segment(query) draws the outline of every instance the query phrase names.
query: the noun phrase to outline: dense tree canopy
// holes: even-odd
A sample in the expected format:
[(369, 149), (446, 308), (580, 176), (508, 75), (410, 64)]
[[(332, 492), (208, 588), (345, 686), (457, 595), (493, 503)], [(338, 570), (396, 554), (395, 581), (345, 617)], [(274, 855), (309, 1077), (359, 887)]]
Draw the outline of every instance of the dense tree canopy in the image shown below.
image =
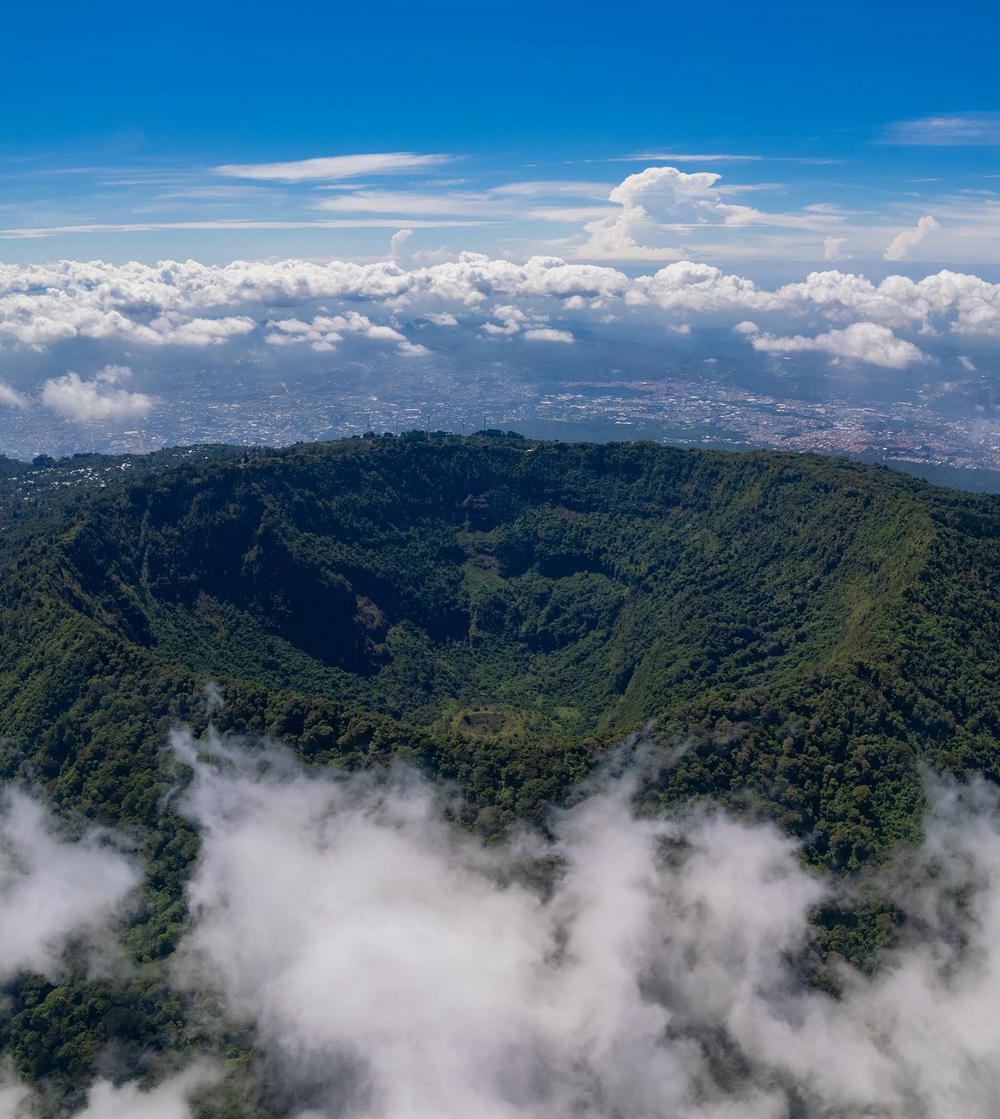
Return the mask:
[[(919, 835), (923, 766), (997, 778), (997, 712), (1000, 707), (1000, 500), (942, 491), (884, 469), (805, 456), (684, 451), (655, 446), (541, 443), (493, 432), (468, 438), (414, 435), (270, 449), (197, 448), (123, 461), (90, 456), (0, 465), (0, 758), (5, 778), (27, 780), (59, 805), (69, 828), (86, 817), (134, 831), (148, 859), (142, 906), (125, 940), (137, 967), (129, 984), (99, 984), (79, 973), (57, 988), (30, 974), (16, 980), (0, 1013), (0, 1039), (23, 1074), (55, 1083), (55, 1099), (89, 1078), (97, 1052), (110, 1041), (138, 1064), (151, 1049), (226, 1044), (236, 1059), (253, 1048), (236, 1026), (193, 1013), (165, 983), (162, 969), (184, 925), (183, 881), (198, 853), (198, 838), (164, 795), (178, 778), (162, 748), (171, 725), (207, 726), (206, 683), (217, 683), (226, 701), (211, 717), (222, 732), (281, 737), (313, 765), (366, 768), (400, 755), (462, 791), (461, 823), (489, 839), (520, 817), (540, 821), (616, 739), (645, 725), (665, 750), (642, 789), (646, 811), (689, 797), (710, 797), (771, 818), (802, 839), (808, 860), (847, 874)], [(895, 919), (876, 899), (854, 910), (817, 913), (823, 949), (867, 966)]]

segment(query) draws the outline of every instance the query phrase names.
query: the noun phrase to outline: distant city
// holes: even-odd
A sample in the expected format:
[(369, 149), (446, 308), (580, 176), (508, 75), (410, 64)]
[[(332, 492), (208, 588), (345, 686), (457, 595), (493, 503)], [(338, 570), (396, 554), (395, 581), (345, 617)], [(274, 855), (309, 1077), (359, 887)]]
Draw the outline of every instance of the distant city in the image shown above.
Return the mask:
[(650, 439), (680, 445), (769, 448), (864, 457), (937, 468), (1000, 470), (1000, 425), (991, 407), (977, 402), (990, 385), (986, 377), (972, 377), (961, 383), (911, 385), (894, 402), (846, 383), (840, 394), (827, 381), (815, 400), (803, 381), (748, 389), (744, 370), (719, 362), (703, 362), (696, 372), (680, 368), (655, 376), (603, 370), (590, 376), (539, 377), (492, 364), (457, 372), (454, 363), (431, 362), (416, 370), (412, 363), (391, 360), (324, 372), (262, 369), (251, 361), (219, 368), (174, 369), (157, 379), (171, 388), (148, 418), (72, 424), (45, 409), (6, 410), (0, 436), (0, 452), (24, 460), (42, 452), (58, 456), (84, 450), (135, 454), (169, 446), (211, 442), (280, 446), (302, 441), (421, 429), (469, 433), (482, 428), (512, 429), (533, 437), (572, 439)]

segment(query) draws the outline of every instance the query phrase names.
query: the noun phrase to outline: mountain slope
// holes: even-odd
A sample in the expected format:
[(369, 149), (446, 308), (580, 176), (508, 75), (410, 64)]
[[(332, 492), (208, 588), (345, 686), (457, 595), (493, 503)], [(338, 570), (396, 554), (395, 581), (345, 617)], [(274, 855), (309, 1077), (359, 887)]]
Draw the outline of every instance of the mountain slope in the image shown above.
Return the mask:
[[(352, 441), (188, 460), (84, 501), (14, 557), (4, 582), (3, 733), (25, 745), (28, 736), (47, 737), (104, 672), (108, 691), (138, 719), (142, 689), (163, 686), (165, 715), (204, 679), (240, 680), (270, 696), (292, 690), (425, 729), (446, 757), (469, 749), (477, 756), (587, 753), (653, 718), (691, 749), (660, 785), (664, 797), (694, 791), (729, 797), (748, 784), (788, 826), (812, 838), (814, 857), (835, 866), (853, 865), (911, 831), (919, 797), (915, 758), (953, 767), (994, 766), (998, 657), (996, 595), (998, 508), (996, 500), (946, 493), (881, 469), (807, 457), (679, 451), (648, 445), (544, 444), (511, 437), (412, 437)], [(117, 656), (138, 682), (127, 700), (104, 663)], [(63, 774), (80, 747), (63, 742), (52, 772)], [(145, 723), (127, 749), (146, 750), (156, 732)], [(538, 807), (516, 787), (521, 812)]]
[[(239, 1063), (258, 1059), (242, 1027), (176, 996), (166, 968), (188, 922), (183, 888), (198, 855), (200, 836), (173, 807), (179, 776), (164, 743), (175, 725), (284, 739), (310, 764), (343, 768), (383, 767), (397, 756), (460, 788), (459, 822), (492, 840), (519, 817), (542, 822), (617, 738), (646, 725), (665, 748), (643, 779), (644, 811), (702, 796), (773, 819), (803, 839), (806, 858), (837, 871), (853, 871), (920, 835), (924, 766), (997, 778), (1000, 696), (1000, 501), (946, 492), (877, 467), (800, 456), (679, 451), (655, 446), (536, 443), (497, 434), (470, 438), (409, 436), (250, 451), (210, 447), (131, 460), (88, 458), (0, 469), (0, 776), (44, 790), (71, 830), (88, 817), (126, 830), (145, 863), (142, 896), (123, 941), (132, 971), (108, 983), (77, 967), (58, 983), (27, 973), (5, 984), (0, 1043), (22, 1075), (50, 1084), (55, 1101), (76, 1099), (109, 1045), (130, 1076), (142, 1072), (151, 1052), (226, 1051)], [(877, 896), (861, 893), (859, 901), (816, 913), (818, 955), (870, 966), (899, 916)]]

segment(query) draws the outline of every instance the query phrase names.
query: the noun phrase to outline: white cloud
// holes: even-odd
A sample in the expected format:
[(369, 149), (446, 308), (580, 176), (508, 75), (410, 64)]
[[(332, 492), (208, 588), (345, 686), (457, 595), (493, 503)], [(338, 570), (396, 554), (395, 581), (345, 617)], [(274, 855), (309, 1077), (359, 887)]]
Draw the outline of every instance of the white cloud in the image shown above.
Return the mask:
[(257, 327), (253, 319), (243, 316), (231, 316), (220, 318), (200, 318), (187, 319), (179, 312), (164, 312), (145, 327), (137, 324), (126, 333), (134, 341), (156, 345), (183, 345), (200, 346), (221, 345), (233, 339), (249, 333)]
[(75, 372), (71, 371), (61, 377), (45, 380), (42, 391), (42, 404), (67, 418), (79, 422), (148, 415), (156, 403), (153, 397), (113, 386), (132, 375), (128, 367), (108, 366), (91, 380), (85, 381)]
[(152, 1088), (142, 1089), (133, 1081), (117, 1086), (105, 1079), (97, 1080), (88, 1093), (87, 1105), (75, 1115), (75, 1119), (187, 1119), (191, 1116), (190, 1097), (198, 1089), (220, 1079), (220, 1071), (209, 1063), (199, 1062)]
[(191, 261), (145, 265), (66, 262), (24, 267), (0, 264), (0, 336), (41, 349), (82, 337), (125, 347), (221, 346), (244, 337), (253, 341), (258, 322), (267, 321), (267, 343), (317, 342), (329, 349), (342, 329), (329, 322), (312, 325), (318, 303), (339, 304), (344, 331), (359, 313), (370, 328), (386, 325), (379, 319), (406, 311), (409, 317), (453, 326), (473, 308), (482, 322), (482, 308), (496, 304), (509, 310), (486, 326), (484, 333), (512, 334), (531, 326), (573, 330), (562, 315), (591, 315), (598, 323), (609, 314), (638, 315), (670, 325), (703, 317), (769, 324), (762, 318), (819, 315), (836, 327), (867, 321), (901, 333), (907, 331), (1000, 336), (1000, 286), (971, 274), (945, 270), (918, 280), (893, 274), (876, 284), (860, 274), (832, 269), (810, 273), (804, 280), (768, 290), (745, 277), (701, 262), (679, 261), (634, 277), (613, 266), (540, 255), (522, 263), (465, 252), (456, 258), (405, 267), (393, 259), (361, 264), (344, 261), (237, 261), (220, 267)]
[[(414, 190), (357, 189), (352, 191), (338, 189), (338, 193), (317, 203), (314, 208), (335, 213), (366, 214), (395, 214), (407, 218), (414, 214), (452, 218), (479, 218), (489, 221), (512, 220), (544, 221), (576, 224), (615, 214), (615, 208), (607, 204), (598, 206), (592, 204), (595, 198), (606, 202), (610, 187), (592, 183), (537, 181), (525, 181), (479, 190), (433, 189), (433, 184)], [(549, 205), (536, 205), (526, 208), (523, 200), (549, 198)], [(588, 200), (586, 205), (566, 205), (565, 198)]]
[(28, 399), (23, 395), (4, 382), (0, 382), (0, 405), (14, 407), (24, 409), (28, 407)]
[(421, 344), (404, 341), (397, 347), (399, 353), (405, 356), (428, 356), (431, 352), (429, 349)]
[(776, 1119), (786, 1115), (989, 1118), (997, 1113), (1000, 985), (1000, 808), (997, 791), (983, 782), (931, 785), (926, 841), (889, 868), (880, 888), (907, 916), (896, 948), (873, 979), (842, 967), (836, 998), (806, 980), (812, 909), (830, 894), (844, 901), (843, 887), (802, 865), (795, 843), (770, 826), (734, 820), (702, 803), (656, 819), (634, 814), (635, 775), (582, 787), (575, 808), (551, 814), (546, 837), (529, 830), (488, 847), (450, 825), (433, 786), (400, 770), (387, 780), (303, 773), (289, 754), (271, 748), (264, 768), (260, 753), (174, 735), (174, 749), (195, 771), (183, 810), (202, 831), (202, 854), (188, 893), (193, 929), (181, 946), (178, 978), (196, 988), (219, 987), (231, 1013), (256, 1025), (255, 1038), (292, 1089), (302, 1073), (316, 1112), (379, 1119), (405, 1114), (483, 1116), (489, 1119), (675, 1115), (693, 1119)]
[(578, 249), (578, 255), (585, 258), (635, 259), (678, 259), (684, 254), (675, 246), (679, 236), (696, 234), (711, 226), (735, 229), (762, 225), (793, 229), (824, 230), (841, 223), (844, 217), (839, 210), (820, 204), (799, 213), (771, 213), (747, 206), (725, 202), (726, 196), (760, 188), (739, 184), (719, 186), (719, 173), (703, 171), (688, 173), (671, 166), (649, 168), (629, 176), (610, 192), (609, 201), (621, 205), (622, 211), (618, 214), (590, 221), (584, 228), (590, 239)]
[(271, 320), (267, 325), (269, 331), (264, 340), (271, 345), (293, 345), (308, 343), (316, 352), (328, 352), (334, 350), (346, 333), (378, 342), (396, 342), (400, 353), (409, 356), (430, 353), (425, 347), (409, 342), (404, 334), (392, 327), (374, 323), (366, 316), (354, 311), (349, 311), (337, 316), (317, 316), (309, 323), (296, 319)]
[(966, 113), (946, 114), (896, 123), (887, 129), (886, 140), (891, 143), (913, 145), (946, 146), (977, 145), (1000, 146), (1000, 113), (992, 112)]
[(487, 333), (495, 336), (502, 335), (513, 335), (520, 331), (527, 318), (524, 312), (512, 305), (497, 306), (492, 313), (500, 320), (500, 324), (488, 322), (483, 325), (483, 330)]
[(109, 926), (127, 894), (139, 883), (140, 873), (131, 861), (105, 844), (106, 834), (90, 829), (77, 843), (59, 838), (54, 821), (40, 803), (22, 792), (8, 788), (0, 796), (0, 921), (0, 981), (7, 981), (21, 971), (39, 972), (56, 980), (61, 972), (63, 952), (70, 937), (98, 938), (93, 947), (102, 955), (108, 946), (99, 941), (110, 941)]
[(905, 260), (910, 249), (920, 244), (929, 233), (939, 227), (937, 222), (932, 216), (926, 215), (919, 219), (915, 228), (902, 231), (894, 237), (885, 251), (884, 258), (889, 261)]
[(887, 368), (902, 369), (912, 363), (926, 360), (925, 355), (912, 343), (896, 337), (890, 329), (871, 323), (853, 323), (843, 330), (832, 330), (814, 337), (779, 337), (765, 333), (753, 333), (750, 340), (754, 349), (773, 354), (782, 354), (812, 351), (826, 353), (838, 358), (856, 360)]
[(402, 254), (404, 245), (407, 240), (412, 237), (414, 231), (410, 228), (399, 229), (392, 237), (391, 242), (390, 254), (393, 259), (398, 259)]
[(753, 162), (763, 159), (758, 155), (674, 153), (665, 153), (647, 152), (624, 158), (628, 161), (673, 162)]
[(761, 330), (756, 323), (746, 320), (739, 323), (733, 328), (736, 333), (745, 334), (756, 334)]
[(391, 173), (429, 168), (449, 162), (452, 157), (445, 155), (391, 152), (315, 158), (297, 161), (257, 164), (228, 164), (213, 168), (216, 174), (232, 177), (259, 180), (290, 182), (325, 180), (339, 180), (367, 175)]
[(422, 317), (437, 327), (459, 327), (459, 321), (454, 315), (449, 312), (427, 312)]
[[(166, 231), (186, 231), (325, 230), (392, 228), (399, 226), (399, 218), (366, 216), (354, 218), (303, 220), (280, 220), (226, 219), (194, 221), (176, 221), (121, 223), (96, 223), (77, 225), (23, 227), (0, 229), (0, 239), (20, 240), (49, 237), (63, 234), (128, 233)], [(414, 227), (429, 228), (474, 227), (484, 223), (458, 218), (443, 218), (435, 220), (408, 219), (408, 224)]]
[(567, 195), (578, 198), (606, 199), (614, 184), (589, 181), (559, 180), (532, 180), (505, 184), (490, 189), (489, 194), (496, 196), (528, 197)]
[(969, 357), (963, 355), (959, 355), (958, 360), (963, 369), (968, 372), (976, 372), (977, 368), (973, 362)]
[(31, 1090), (25, 1085), (12, 1078), (6, 1082), (0, 1082), (0, 1119), (27, 1119), (31, 1116), (33, 1100)]
[(835, 261), (852, 259), (850, 255), (843, 253), (842, 247), (846, 242), (847, 238), (842, 236), (827, 236), (824, 240), (824, 259), (828, 261)]
[[(75, 1119), (191, 1119), (190, 1097), (199, 1089), (218, 1081), (221, 1075), (220, 1070), (207, 1062), (197, 1062), (153, 1087), (141, 1088), (133, 1081), (117, 1085), (103, 1078), (96, 1080), (89, 1089), (85, 1106), (74, 1113)], [(30, 1089), (18, 1083), (0, 1084), (0, 1119), (32, 1119), (43, 1110), (36, 1109), (34, 1097)]]
[(721, 176), (708, 172), (686, 173), (670, 166), (647, 169), (640, 173), (629, 176), (611, 191), (608, 200), (622, 206), (622, 212), (616, 216), (595, 220), (584, 226), (590, 238), (580, 251), (580, 255), (618, 259), (677, 259), (681, 254), (677, 248), (663, 244), (650, 245), (650, 239), (663, 233), (662, 227), (668, 222), (691, 222), (703, 217), (710, 208), (719, 204), (720, 195), (714, 186)]
[(472, 192), (435, 192), (364, 190), (341, 194), (324, 199), (316, 204), (316, 209), (339, 213), (361, 213), (461, 217), (489, 217), (497, 214), (497, 207), (487, 194)]
[(539, 327), (524, 330), (524, 338), (528, 341), (543, 341), (570, 344), (575, 342), (574, 335), (569, 331), (559, 329)]

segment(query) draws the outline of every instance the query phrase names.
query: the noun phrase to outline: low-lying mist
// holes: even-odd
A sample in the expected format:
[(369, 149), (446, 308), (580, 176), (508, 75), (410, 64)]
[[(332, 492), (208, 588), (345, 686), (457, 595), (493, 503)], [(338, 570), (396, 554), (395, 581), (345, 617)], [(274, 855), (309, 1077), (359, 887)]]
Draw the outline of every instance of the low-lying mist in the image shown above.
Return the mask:
[[(1000, 1111), (1000, 806), (992, 786), (930, 780), (925, 842), (878, 872), (880, 893), (906, 913), (900, 939), (872, 979), (843, 965), (836, 997), (810, 980), (817, 962), (810, 919), (820, 901), (851, 889), (804, 866), (796, 843), (768, 824), (737, 819), (709, 804), (692, 804), (655, 819), (635, 813), (636, 767), (591, 779), (568, 809), (552, 810), (546, 833), (525, 829), (489, 846), (453, 825), (447, 793), (404, 767), (382, 776), (305, 770), (283, 746), (194, 738), (178, 731), (171, 746), (190, 777), (177, 805), (201, 831), (202, 852), (188, 886), (191, 925), (171, 964), (171, 980), (180, 990), (215, 992), (232, 1018), (254, 1023), (273, 1098), (295, 1119), (654, 1119), (794, 1119), (867, 1116), (882, 1119), (984, 1119)], [(202, 1063), (149, 1092), (101, 1081), (90, 1091), (87, 1119), (129, 1116), (185, 1119), (185, 1094), (211, 1074)], [(23, 1092), (0, 1091), (0, 1119), (26, 1113)]]

